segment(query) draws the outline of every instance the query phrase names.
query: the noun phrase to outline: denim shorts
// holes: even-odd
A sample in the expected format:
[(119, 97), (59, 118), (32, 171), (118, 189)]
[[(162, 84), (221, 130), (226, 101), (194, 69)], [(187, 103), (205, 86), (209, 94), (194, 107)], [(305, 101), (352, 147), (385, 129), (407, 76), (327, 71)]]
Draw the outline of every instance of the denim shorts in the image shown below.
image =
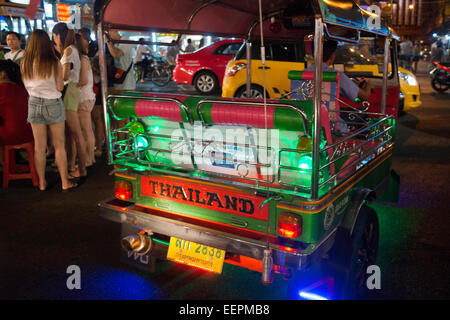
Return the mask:
[(28, 116), (27, 121), (32, 124), (44, 124), (48, 125), (65, 121), (65, 108), (61, 98), (53, 99), (48, 99), (31, 96), (30, 95), (28, 103)]

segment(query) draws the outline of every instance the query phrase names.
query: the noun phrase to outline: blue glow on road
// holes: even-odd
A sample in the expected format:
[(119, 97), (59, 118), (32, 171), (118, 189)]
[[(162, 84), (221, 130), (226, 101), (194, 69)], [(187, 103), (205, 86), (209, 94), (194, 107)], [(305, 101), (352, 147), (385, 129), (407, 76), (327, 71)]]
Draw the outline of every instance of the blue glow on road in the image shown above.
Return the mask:
[(304, 299), (309, 300), (328, 300), (328, 299), (324, 297), (317, 294), (312, 293), (308, 292), (299, 291), (299, 296)]
[(158, 299), (158, 289), (149, 280), (134, 273), (118, 269), (104, 269), (95, 275), (90, 275), (89, 280), (85, 282), (90, 284), (89, 286), (84, 288), (91, 295), (105, 299), (134, 300), (151, 299)]

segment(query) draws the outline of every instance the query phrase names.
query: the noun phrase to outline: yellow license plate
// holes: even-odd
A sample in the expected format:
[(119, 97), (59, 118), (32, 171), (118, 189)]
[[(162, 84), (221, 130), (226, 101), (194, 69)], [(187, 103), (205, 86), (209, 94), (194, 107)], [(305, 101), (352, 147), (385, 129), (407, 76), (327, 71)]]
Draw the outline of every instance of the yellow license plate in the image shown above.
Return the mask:
[(223, 250), (207, 246), (193, 242), (171, 237), (167, 257), (167, 259), (203, 269), (217, 273), (221, 273), (225, 256), (225, 251)]

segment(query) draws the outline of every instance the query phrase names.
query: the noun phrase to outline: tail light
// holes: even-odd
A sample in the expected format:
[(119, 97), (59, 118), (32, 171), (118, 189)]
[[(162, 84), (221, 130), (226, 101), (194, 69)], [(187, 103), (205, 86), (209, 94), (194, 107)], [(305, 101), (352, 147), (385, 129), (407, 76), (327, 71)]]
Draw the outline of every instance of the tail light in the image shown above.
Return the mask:
[(284, 212), (282, 213), (281, 213), (278, 219), (278, 233), (283, 236), (289, 238), (296, 238), (301, 235), (302, 228), (302, 224), (301, 217), (298, 215), (292, 213)]
[(233, 76), (240, 70), (247, 67), (245, 63), (239, 63), (230, 68), (226, 70), (225, 76)]
[(127, 200), (132, 198), (132, 185), (129, 181), (123, 180), (116, 180), (115, 183), (115, 197), (121, 200)]

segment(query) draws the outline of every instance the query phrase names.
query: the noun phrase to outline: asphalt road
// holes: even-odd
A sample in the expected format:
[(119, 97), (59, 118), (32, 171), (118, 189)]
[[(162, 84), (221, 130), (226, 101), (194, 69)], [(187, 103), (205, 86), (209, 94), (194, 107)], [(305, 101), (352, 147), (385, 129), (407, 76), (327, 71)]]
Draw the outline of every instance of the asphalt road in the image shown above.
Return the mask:
[[(287, 283), (280, 277), (276, 277), (273, 285), (265, 287), (260, 283), (260, 274), (226, 264), (221, 275), (212, 274), (169, 262), (158, 263), (154, 273), (145, 273), (120, 263), (119, 258), (120, 226), (99, 218), (97, 204), (101, 200), (112, 197), (113, 177), (108, 174), (111, 168), (105, 165), (105, 159), (100, 159), (85, 184), (72, 193), (60, 193), (57, 186), (44, 194), (33, 188), (30, 181), (12, 181), (8, 189), (0, 189), (0, 299), (234, 299), (282, 299)], [(380, 243), (378, 261), (382, 273), (381, 288), (374, 293), (374, 299), (450, 299), (450, 243), (449, 239), (450, 159), (450, 93), (436, 94), (430, 89), (428, 77), (420, 78), (423, 106), (399, 116), (398, 134), (393, 167), (401, 177), (400, 198), (397, 204), (375, 204), (380, 220)], [(67, 282), (71, 275), (69, 266), (78, 266), (81, 273), (81, 289), (68, 289)], [(57, 181), (56, 174), (48, 170), (49, 181)], [(182, 91), (192, 94), (190, 86), (182, 86)], [(172, 84), (172, 91), (178, 87)]]

